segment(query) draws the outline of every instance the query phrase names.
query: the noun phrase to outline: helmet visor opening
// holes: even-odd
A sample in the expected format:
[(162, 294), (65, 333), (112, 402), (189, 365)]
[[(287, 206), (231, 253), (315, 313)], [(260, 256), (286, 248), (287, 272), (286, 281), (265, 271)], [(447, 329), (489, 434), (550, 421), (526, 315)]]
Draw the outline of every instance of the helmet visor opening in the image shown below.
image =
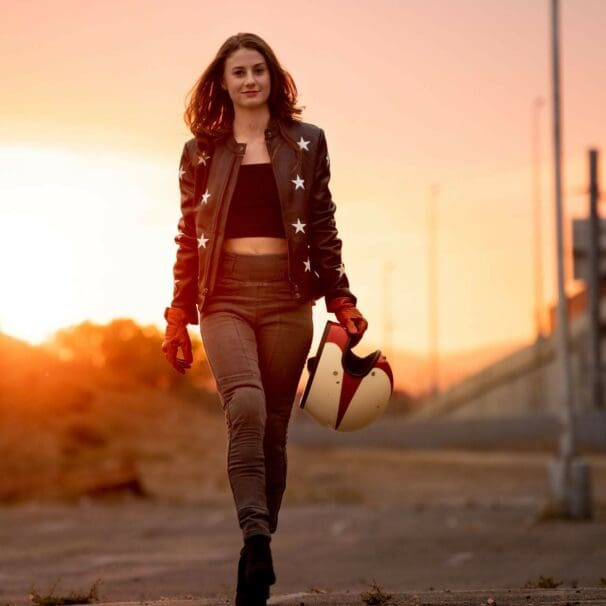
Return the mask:
[(347, 349), (343, 354), (342, 363), (346, 371), (353, 376), (360, 377), (366, 376), (373, 368), (381, 355), (381, 351), (378, 350), (362, 358), (356, 355), (351, 349)]

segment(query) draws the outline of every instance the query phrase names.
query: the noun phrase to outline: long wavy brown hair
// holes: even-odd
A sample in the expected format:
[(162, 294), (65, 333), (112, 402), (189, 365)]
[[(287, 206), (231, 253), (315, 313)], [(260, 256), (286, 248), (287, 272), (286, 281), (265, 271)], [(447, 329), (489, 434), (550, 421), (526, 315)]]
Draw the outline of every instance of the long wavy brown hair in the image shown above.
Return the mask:
[(262, 38), (252, 33), (239, 33), (228, 38), (219, 49), (216, 56), (197, 81), (187, 95), (184, 119), (191, 132), (197, 137), (206, 136), (216, 139), (228, 134), (233, 129), (234, 111), (233, 104), (227, 90), (223, 89), (221, 85), (226, 59), (238, 49), (245, 48), (258, 51), (264, 58), (269, 69), (271, 89), (268, 104), (271, 117), (275, 119), (282, 135), (295, 151), (301, 151), (285, 130), (285, 126), (299, 120), (303, 109), (297, 106), (297, 88), (291, 75), (281, 65), (272, 49)]

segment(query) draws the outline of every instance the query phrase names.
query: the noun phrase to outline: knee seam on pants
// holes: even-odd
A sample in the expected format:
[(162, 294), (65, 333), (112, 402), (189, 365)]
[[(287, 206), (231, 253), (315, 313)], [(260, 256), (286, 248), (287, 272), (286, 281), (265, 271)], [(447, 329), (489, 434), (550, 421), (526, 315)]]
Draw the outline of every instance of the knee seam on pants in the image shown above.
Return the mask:
[(230, 427), (243, 425), (248, 426), (256, 425), (264, 432), (267, 415), (265, 403), (262, 390), (242, 388), (235, 391), (232, 397), (227, 398), (225, 407), (229, 420)]

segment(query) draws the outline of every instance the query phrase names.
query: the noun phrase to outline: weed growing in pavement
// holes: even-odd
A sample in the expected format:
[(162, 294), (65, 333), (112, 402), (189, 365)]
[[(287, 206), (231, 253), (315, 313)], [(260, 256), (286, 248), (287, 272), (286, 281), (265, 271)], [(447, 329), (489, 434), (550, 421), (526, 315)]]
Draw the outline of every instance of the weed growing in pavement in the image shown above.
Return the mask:
[(546, 576), (540, 575), (539, 580), (535, 582), (529, 581), (525, 583), (524, 587), (531, 588), (556, 588), (563, 583), (560, 581), (556, 581), (550, 576)]
[(367, 592), (363, 592), (360, 594), (363, 601), (369, 606), (386, 606), (393, 603), (392, 598), (393, 598), (393, 594), (384, 591), (374, 578), (371, 584), (371, 590)]
[(556, 581), (551, 577), (546, 577), (541, 574), (539, 580), (536, 585), (541, 588), (556, 588), (563, 583), (560, 581)]
[(87, 593), (70, 592), (69, 596), (56, 596), (52, 594), (58, 582), (58, 580), (55, 584), (48, 595), (44, 596), (40, 594), (33, 588), (29, 597), (34, 603), (40, 606), (59, 606), (75, 604), (86, 604), (94, 601), (98, 601), (98, 584), (102, 582), (99, 578), (93, 584)]

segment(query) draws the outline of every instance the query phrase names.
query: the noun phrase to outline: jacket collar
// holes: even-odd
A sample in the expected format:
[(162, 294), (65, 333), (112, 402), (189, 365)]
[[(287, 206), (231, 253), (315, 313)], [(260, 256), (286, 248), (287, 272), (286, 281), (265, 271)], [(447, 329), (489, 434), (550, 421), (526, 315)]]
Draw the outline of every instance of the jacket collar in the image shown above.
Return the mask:
[[(246, 148), (246, 146), (236, 141), (234, 137), (233, 132), (229, 132), (221, 137), (219, 137), (212, 142), (212, 146), (226, 146), (228, 150), (236, 154), (243, 154)], [(265, 139), (274, 139), (280, 136), (280, 129), (278, 122), (275, 118), (271, 118), (265, 130)], [(207, 138), (202, 138), (198, 137), (199, 140), (208, 142)]]
[[(245, 150), (245, 145), (238, 143), (235, 139), (232, 131), (216, 140), (216, 143), (220, 145), (225, 145), (232, 152), (236, 154), (243, 154)], [(271, 117), (267, 127), (265, 130), (265, 135), (266, 139), (270, 138), (274, 138), (280, 135), (280, 131), (277, 118)]]

